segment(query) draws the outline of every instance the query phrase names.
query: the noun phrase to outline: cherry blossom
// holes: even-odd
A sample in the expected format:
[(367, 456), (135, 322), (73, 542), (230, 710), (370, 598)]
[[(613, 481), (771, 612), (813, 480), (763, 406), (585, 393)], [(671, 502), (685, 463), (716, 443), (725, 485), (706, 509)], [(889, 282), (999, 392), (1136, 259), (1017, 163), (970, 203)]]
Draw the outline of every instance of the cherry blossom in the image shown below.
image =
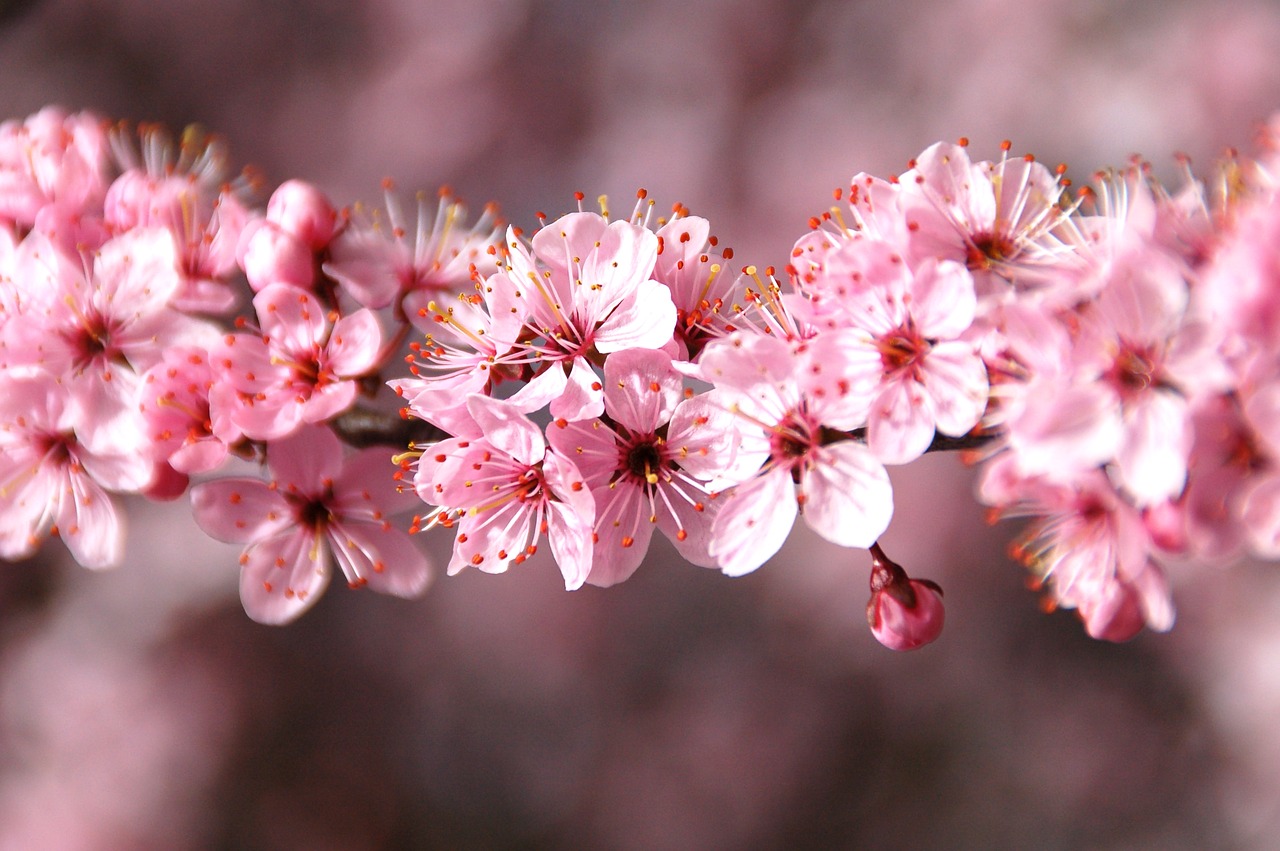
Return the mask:
[(511, 564), (521, 564), (538, 551), (542, 535), (546, 535), (568, 590), (578, 589), (586, 581), (592, 566), (594, 503), (581, 474), (571, 459), (549, 449), (540, 430), (511, 403), (476, 395), (467, 404), (479, 431), (475, 436), (448, 439), (422, 449), (414, 479), (417, 494), (430, 505), (441, 506), (428, 523), (457, 529), (454, 551), (448, 570), (451, 576), (469, 565), (490, 573), (504, 573)]
[(384, 448), (369, 448), (344, 458), (339, 441), (327, 427), (305, 426), (289, 437), (267, 443), (270, 481), (247, 478), (220, 479), (195, 486), (190, 493), (196, 521), (206, 533), (219, 540), (246, 545), (241, 557), (240, 594), (246, 611), (255, 621), (278, 625), (295, 619), (316, 603), (328, 584), (335, 562), (350, 586), (403, 597), (416, 597), (424, 591), (431, 577), (428, 560), (405, 532), (391, 523), (390, 516), (411, 506), (413, 496), (399, 492), (393, 477), (394, 469)]
[(25, 370), (21, 375), (0, 373), (0, 558), (17, 559), (32, 555), (46, 535), (58, 534), (78, 563), (96, 569), (119, 566), (124, 554), (124, 519), (107, 491), (136, 492), (148, 484), (153, 473), (151, 462), (131, 445), (114, 446), (101, 438), (91, 447), (76, 434), (81, 411), (73, 404), (67, 387), (43, 370)]
[(638, 568), (646, 552), (656, 525), (687, 561), (707, 567), (716, 564), (709, 551), (711, 525), (719, 504), (702, 480), (726, 466), (724, 459), (732, 454), (731, 431), (716, 421), (728, 415), (705, 395), (681, 401), (682, 379), (671, 367), (671, 357), (658, 350), (632, 349), (614, 353), (605, 364), (605, 418), (571, 422), (561, 419), (548, 428), (547, 441), (563, 456), (574, 459), (595, 501), (594, 556), (587, 582), (605, 587), (625, 580)]
[(842, 546), (870, 547), (886, 528), (893, 512), (892, 492), (885, 468), (868, 447), (840, 434), (837, 430), (856, 424), (856, 414), (851, 415), (845, 398), (857, 393), (826, 390), (846, 386), (846, 376), (823, 372), (823, 364), (842, 364), (838, 339), (833, 336), (795, 345), (767, 336), (737, 335), (709, 344), (700, 361), (701, 374), (721, 392), (719, 403), (735, 415), (741, 442), (731, 467), (722, 471), (717, 481), (736, 481), (736, 487), (722, 497), (724, 502), (712, 528), (711, 552), (725, 573), (738, 576), (756, 569), (779, 550), (801, 508), (808, 525), (825, 538)]
[(376, 316), (366, 308), (344, 316), (326, 312), (314, 295), (291, 285), (279, 284), (266, 287), (253, 298), (262, 334), (228, 334), (209, 351), (218, 380), (225, 381), (239, 394), (230, 420), (248, 436), (260, 440), (273, 440), (289, 434), (302, 423), (318, 423), (340, 414), (353, 403), (358, 391), (356, 379), (375, 369), (381, 358), (382, 332)]
[(496, 208), (486, 207), (482, 215), (469, 229), (464, 226), (465, 207), (446, 190), (440, 191), (435, 215), (430, 212), (426, 194), (417, 195), (416, 222), (411, 220), (389, 183), (385, 194), (386, 218), (359, 205), (333, 243), (324, 271), (344, 286), (362, 306), (382, 308), (412, 293), (416, 297), (405, 307), (410, 314), (433, 298), (441, 297), (470, 281), (473, 267), (483, 265), (489, 249), (498, 242)]
[(668, 288), (651, 277), (657, 257), (658, 238), (651, 231), (627, 221), (612, 221), (594, 213), (580, 212), (567, 215), (542, 227), (532, 238), (529, 252), (509, 230), (507, 270), (490, 278), (486, 285), (504, 290), (521, 303), (524, 326), (535, 339), (524, 345), (531, 362), (539, 363), (538, 372), (513, 399), (527, 413), (549, 405), (552, 416), (573, 420), (597, 417), (604, 411), (603, 386), (591, 366), (590, 355), (603, 355), (629, 348), (661, 348), (671, 340), (677, 316)]

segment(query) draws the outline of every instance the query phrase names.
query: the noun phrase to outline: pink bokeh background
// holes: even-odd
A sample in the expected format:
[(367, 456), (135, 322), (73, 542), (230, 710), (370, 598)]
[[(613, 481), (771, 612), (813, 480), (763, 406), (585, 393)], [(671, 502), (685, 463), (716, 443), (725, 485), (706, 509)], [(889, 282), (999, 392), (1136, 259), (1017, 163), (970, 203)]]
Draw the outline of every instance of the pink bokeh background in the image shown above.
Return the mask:
[[(1069, 612), (1045, 617), (1004, 548), (1015, 527), (988, 528), (958, 458), (931, 456), (894, 472), (898, 509), (884, 546), (910, 572), (943, 584), (949, 612), (942, 641), (911, 655), (876, 645), (865, 626), (867, 555), (825, 544), (800, 526), (780, 556), (738, 581), (680, 563), (661, 541), (632, 582), (566, 594), (554, 565), (538, 559), (507, 576), (440, 576), (424, 600), (409, 603), (336, 588), (295, 626), (258, 627), (239, 610), (235, 550), (202, 538), (184, 505), (132, 504), (128, 564), (108, 575), (77, 568), (56, 544), (28, 563), (0, 566), (0, 849), (726, 848), (1274, 848), (1280, 820), (1280, 573), (1274, 565), (1171, 566), (1181, 618), (1173, 633), (1115, 646), (1090, 641)], [(628, 209), (637, 186), (707, 217), (741, 262), (784, 265), (790, 244), (856, 170), (888, 175), (934, 140), (970, 136), (974, 157), (995, 156), (1002, 138), (1048, 162), (1067, 162), (1076, 181), (1139, 150), (1170, 178), (1175, 150), (1205, 165), (1227, 144), (1248, 149), (1258, 124), (1280, 105), (1280, 4), (1082, 0), (584, 2), (580, 0), (167, 1), (13, 0), (0, 3), (0, 116), (23, 116), (48, 103), (178, 127), (197, 121), (227, 137), (237, 161), (254, 164), (274, 183), (292, 176), (315, 181), (339, 203), (378, 202), (382, 177), (408, 190), (448, 184), (475, 206), (494, 199), (517, 225), (569, 210), (575, 189)], [(448, 538), (422, 540), (444, 564)]]

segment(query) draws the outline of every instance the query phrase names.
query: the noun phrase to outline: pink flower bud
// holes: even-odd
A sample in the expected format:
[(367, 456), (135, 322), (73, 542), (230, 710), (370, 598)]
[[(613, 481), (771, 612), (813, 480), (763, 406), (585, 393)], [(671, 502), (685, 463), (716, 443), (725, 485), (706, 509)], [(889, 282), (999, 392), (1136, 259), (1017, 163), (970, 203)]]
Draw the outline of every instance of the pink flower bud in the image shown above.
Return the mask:
[(311, 250), (302, 240), (270, 221), (258, 220), (244, 229), (239, 247), (240, 263), (253, 290), (257, 293), (272, 283), (289, 284), (310, 290), (315, 282), (315, 260)]
[(870, 550), (873, 558), (870, 584), (872, 595), (867, 606), (868, 622), (876, 639), (890, 649), (903, 651), (919, 648), (936, 640), (942, 631), (945, 616), (940, 587), (932, 581), (910, 579), (901, 567), (887, 558), (877, 543)]
[(332, 239), (337, 219), (337, 212), (324, 194), (312, 184), (294, 179), (281, 184), (273, 193), (267, 204), (266, 219), (300, 239), (313, 250), (324, 249)]

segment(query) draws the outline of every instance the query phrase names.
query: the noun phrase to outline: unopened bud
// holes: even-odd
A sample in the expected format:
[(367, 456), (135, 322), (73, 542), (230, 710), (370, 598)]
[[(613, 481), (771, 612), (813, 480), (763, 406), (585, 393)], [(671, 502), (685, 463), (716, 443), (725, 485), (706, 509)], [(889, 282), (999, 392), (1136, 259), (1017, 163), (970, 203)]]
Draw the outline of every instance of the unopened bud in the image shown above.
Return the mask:
[(270, 221), (258, 220), (249, 225), (242, 234), (240, 244), (240, 263), (252, 288), (256, 293), (272, 283), (285, 283), (311, 290), (315, 281), (315, 256), (302, 240)]
[(273, 193), (268, 202), (265, 218), (301, 240), (312, 250), (320, 250), (327, 246), (333, 236), (337, 219), (337, 213), (327, 196), (312, 184), (294, 179), (281, 184)]
[(867, 606), (868, 623), (875, 638), (886, 647), (896, 650), (912, 650), (933, 642), (941, 633), (945, 617), (941, 588), (933, 581), (911, 579), (900, 566), (888, 559), (878, 543), (871, 546), (872, 570), (870, 579), (871, 597)]

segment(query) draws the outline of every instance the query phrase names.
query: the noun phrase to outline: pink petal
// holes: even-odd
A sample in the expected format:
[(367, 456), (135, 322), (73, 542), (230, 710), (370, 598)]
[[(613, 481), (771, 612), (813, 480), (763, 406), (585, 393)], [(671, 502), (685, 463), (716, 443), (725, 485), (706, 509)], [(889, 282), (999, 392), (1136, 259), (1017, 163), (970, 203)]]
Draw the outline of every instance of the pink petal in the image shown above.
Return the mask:
[(270, 339), (272, 349), (291, 353), (308, 352), (323, 342), (328, 328), (326, 312), (313, 295), (300, 288), (285, 284), (271, 284), (264, 288), (254, 297), (253, 301), (263, 335)]
[(988, 399), (988, 379), (985, 365), (969, 344), (957, 341), (937, 343), (928, 354), (923, 369), (922, 382), (931, 399), (933, 417), (938, 431), (951, 436), (963, 436), (976, 425), (985, 411)]
[(659, 349), (672, 338), (677, 316), (670, 292), (665, 285), (653, 280), (644, 280), (620, 302), (596, 331), (594, 338), (597, 351), (606, 354), (629, 348)]
[(301, 421), (317, 424), (330, 420), (349, 408), (354, 403), (359, 391), (356, 381), (341, 381), (315, 387), (307, 399), (299, 404), (296, 399), (284, 402), (284, 407), (294, 407), (299, 409)]
[(671, 369), (671, 356), (659, 351), (646, 349), (629, 349), (612, 353), (606, 361), (604, 386), (605, 408), (614, 420), (634, 432), (642, 434), (652, 432), (669, 420), (674, 409), (681, 400), (682, 377)]
[(1188, 456), (1192, 437), (1186, 399), (1174, 393), (1163, 391), (1149, 391), (1125, 406), (1125, 439), (1116, 457), (1119, 482), (1139, 506), (1151, 505), (1179, 495), (1186, 481)]
[(518, 407), (509, 402), (477, 395), (468, 400), (468, 409), (487, 438), (494, 446), (523, 464), (532, 465), (539, 463), (545, 454), (546, 444), (540, 429), (521, 413)]
[(478, 513), (467, 513), (458, 524), (452, 557), (447, 569), (448, 575), (453, 575), (470, 566), (487, 573), (503, 573), (517, 557), (527, 554), (532, 514), (521, 502), (509, 502), (504, 505)]
[(323, 540), (310, 530), (294, 528), (283, 531), (250, 546), (241, 558), (240, 595), (246, 613), (257, 622), (270, 625), (285, 624), (295, 619), (317, 602), (328, 584), (330, 571), (326, 563), (326, 550)]
[(928, 448), (934, 434), (934, 423), (930, 402), (922, 386), (909, 378), (890, 383), (885, 387), (873, 405), (868, 426), (868, 444), (884, 464), (905, 464), (917, 458)]
[(585, 358), (576, 356), (572, 363), (563, 392), (558, 398), (552, 400), (549, 407), (550, 414), (556, 418), (562, 418), (572, 421), (598, 418), (604, 411), (605, 406), (602, 382)]
[(274, 479), (283, 489), (300, 493), (310, 497), (317, 497), (324, 493), (325, 487), (340, 475), (343, 463), (342, 447), (338, 439), (328, 428), (319, 426), (304, 426), (289, 437), (269, 443), (267, 451), (268, 463)]
[(230, 543), (246, 543), (273, 535), (288, 527), (293, 521), (292, 511), (283, 496), (260, 480), (243, 478), (226, 478), (196, 485), (191, 491), (192, 509), (196, 522), (205, 533), (218, 540)]
[[(694, 491), (689, 495), (696, 500), (692, 503), (674, 493), (670, 493), (669, 501), (674, 513), (659, 510), (658, 515), (658, 527), (673, 544), (684, 560), (702, 567), (715, 567), (718, 563), (710, 551), (713, 525), (725, 501), (718, 496), (714, 498), (707, 494), (700, 494)], [(683, 541), (680, 536), (682, 531), (684, 535)]]
[(330, 525), (328, 532), (333, 554), (349, 583), (357, 585), (363, 584), (375, 591), (405, 598), (417, 597), (425, 591), (431, 577), (428, 560), (407, 533), (384, 523), (342, 522)]
[(932, 258), (925, 260), (917, 267), (908, 291), (910, 299), (909, 310), (921, 335), (927, 338), (953, 339), (959, 336), (972, 324), (976, 309), (976, 298), (972, 276), (965, 267), (954, 261), (938, 261)]
[(649, 508), (642, 489), (633, 484), (619, 483), (616, 487), (598, 492), (597, 515), (594, 528), (595, 534), (592, 565), (586, 582), (601, 587), (608, 587), (626, 580), (635, 572), (647, 553), (655, 524), (649, 521)]
[(566, 371), (561, 363), (551, 363), (543, 371), (534, 377), (522, 388), (507, 400), (524, 413), (531, 413), (541, 409), (564, 394), (567, 383)]
[(331, 510), (345, 518), (380, 521), (382, 514), (390, 515), (410, 509), (419, 501), (410, 488), (403, 486), (394, 476), (400, 469), (392, 460), (394, 450), (384, 447), (371, 447), (352, 454), (343, 463), (342, 470), (332, 484), (333, 495), (329, 503)]
[(726, 575), (739, 576), (755, 570), (779, 550), (791, 531), (797, 512), (794, 485), (788, 470), (777, 468), (747, 482), (720, 497), (724, 502), (714, 523), (710, 550)]
[(547, 504), (548, 518), (548, 535), (552, 552), (564, 578), (566, 590), (576, 590), (582, 586), (591, 572), (594, 548), (592, 536), (592, 517), (581, 513), (562, 503), (551, 502)]
[(550, 424), (547, 429), (547, 441), (557, 454), (574, 459), (586, 485), (590, 489), (606, 486), (619, 466), (619, 452), (614, 431), (599, 420), (572, 422), (561, 420)]
[(359, 304), (373, 309), (390, 305), (402, 286), (396, 267), (397, 246), (383, 238), (380, 234), (370, 231), (348, 229), (340, 234), (330, 245), (330, 261), (324, 263), (323, 270), (341, 284)]
[(326, 350), (329, 368), (337, 375), (345, 378), (363, 375), (376, 367), (382, 343), (382, 332), (376, 315), (368, 309), (363, 309), (338, 319), (333, 327)]
[(802, 480), (801, 489), (804, 495), (804, 520), (821, 536), (841, 546), (869, 548), (887, 528), (893, 513), (893, 495), (888, 475), (883, 465), (868, 448), (852, 441), (840, 441), (821, 448), (817, 464), (808, 469)]
[(118, 566), (124, 558), (124, 533), (123, 522), (108, 494), (86, 474), (73, 472), (67, 476), (72, 498), (63, 500), (57, 519), (60, 536), (78, 563), (88, 568), (99, 569)]

